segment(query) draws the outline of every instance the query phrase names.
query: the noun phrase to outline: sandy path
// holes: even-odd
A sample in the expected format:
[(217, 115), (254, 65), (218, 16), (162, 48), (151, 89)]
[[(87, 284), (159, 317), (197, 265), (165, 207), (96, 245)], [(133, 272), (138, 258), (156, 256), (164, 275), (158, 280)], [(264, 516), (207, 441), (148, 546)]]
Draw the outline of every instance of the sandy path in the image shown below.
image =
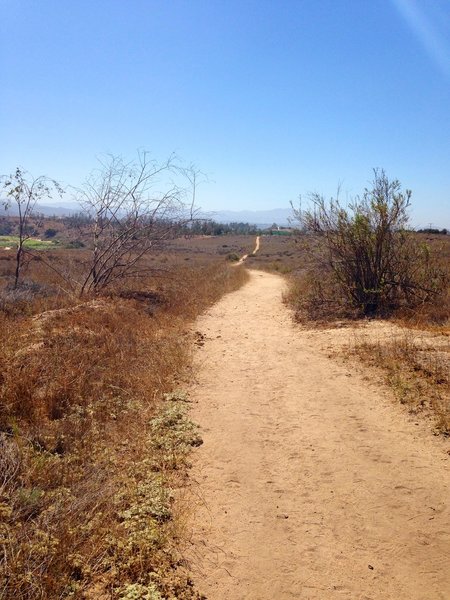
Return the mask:
[(194, 418), (203, 429), (204, 445), (197, 451), (193, 472), (193, 487), (196, 505), (190, 554), (197, 586), (211, 600), (319, 599), (340, 598), (355, 600), (429, 600), (450, 598), (449, 460), (438, 440), (425, 434), (381, 391), (327, 357), (311, 335), (293, 326), (281, 299), (282, 280), (274, 275), (252, 271), (250, 284), (217, 303), (197, 324), (206, 337), (206, 344), (198, 351), (199, 377), (192, 393)]
[[(252, 250), (252, 255), (254, 255), (259, 251), (260, 245), (260, 236), (257, 236), (255, 242), (255, 247), (253, 251)], [(246, 254), (245, 254), (235, 263), (231, 266), (238, 266), (244, 263), (248, 257), (250, 255)]]

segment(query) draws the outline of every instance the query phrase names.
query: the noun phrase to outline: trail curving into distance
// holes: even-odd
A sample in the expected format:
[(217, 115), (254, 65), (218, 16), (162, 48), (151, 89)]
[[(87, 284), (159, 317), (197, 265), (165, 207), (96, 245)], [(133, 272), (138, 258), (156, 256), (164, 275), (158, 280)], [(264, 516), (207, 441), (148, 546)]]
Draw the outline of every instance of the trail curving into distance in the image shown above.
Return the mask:
[[(260, 238), (259, 234), (256, 238), (254, 251), (253, 249), (252, 254), (253, 255), (254, 255), (259, 251), (260, 245)], [(231, 266), (238, 266), (244, 263), (248, 257), (250, 255), (246, 254), (245, 254), (235, 263)]]
[(314, 333), (294, 326), (280, 298), (284, 283), (280, 276), (252, 271), (249, 284), (222, 299), (197, 322), (197, 327), (206, 336), (205, 345), (197, 351), (198, 379), (192, 390), (193, 418), (201, 425), (204, 442), (194, 457), (192, 492), (196, 507), (192, 525), (192, 543), (188, 554), (197, 588), (211, 600), (337, 599), (358, 600), (447, 600), (450, 596), (449, 458), (440, 441), (419, 428), (388, 398), (388, 392), (364, 380), (363, 376), (328, 357)]

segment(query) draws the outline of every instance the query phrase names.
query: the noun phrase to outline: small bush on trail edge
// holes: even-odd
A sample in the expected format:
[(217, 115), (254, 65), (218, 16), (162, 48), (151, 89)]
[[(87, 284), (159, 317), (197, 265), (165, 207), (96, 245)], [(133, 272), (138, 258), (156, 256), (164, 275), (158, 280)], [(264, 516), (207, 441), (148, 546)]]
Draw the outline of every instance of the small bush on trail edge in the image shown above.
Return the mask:
[(311, 313), (321, 313), (352, 312), (357, 315), (370, 316), (390, 313), (401, 308), (409, 309), (434, 302), (446, 292), (449, 278), (433, 259), (429, 247), (418, 239), (415, 233), (407, 228), (411, 191), (402, 192), (399, 180), (389, 180), (383, 170), (375, 170), (371, 189), (367, 189), (347, 207), (342, 206), (338, 198), (327, 201), (317, 193), (310, 196), (312, 207), (305, 211), (295, 210), (295, 217), (301, 222), (304, 232), (314, 234), (314, 240), (309, 245), (314, 255), (312, 264), (313, 275), (307, 288), (306, 309)]

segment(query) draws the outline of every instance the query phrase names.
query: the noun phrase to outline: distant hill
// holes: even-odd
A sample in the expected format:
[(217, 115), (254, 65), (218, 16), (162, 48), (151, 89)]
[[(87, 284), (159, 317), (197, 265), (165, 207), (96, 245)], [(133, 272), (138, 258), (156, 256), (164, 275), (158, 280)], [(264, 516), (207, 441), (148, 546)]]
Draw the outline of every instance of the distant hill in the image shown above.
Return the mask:
[[(275, 223), (280, 226), (286, 226), (290, 224), (288, 219), (292, 218), (292, 209), (288, 208), (277, 208), (279, 209), (261, 210), (253, 211), (249, 210), (235, 211), (201, 211), (200, 217), (207, 219), (211, 219), (220, 223), (227, 223), (238, 222), (247, 223), (261, 227), (269, 227)], [(81, 208), (76, 204), (72, 204), (65, 206), (53, 206), (37, 205), (34, 212), (43, 214), (46, 216), (55, 216), (60, 217), (72, 215), (81, 211)], [(9, 210), (2, 213), (4, 214), (14, 216), (18, 214), (13, 205)]]
[(238, 211), (219, 211), (203, 212), (202, 215), (213, 220), (221, 223), (242, 222), (257, 225), (261, 227), (268, 227), (275, 223), (280, 226), (285, 226), (289, 225), (289, 219), (292, 218), (292, 209), (288, 208), (280, 208), (278, 209), (252, 211), (248, 210)]
[[(81, 208), (74, 204), (73, 203), (72, 207), (64, 206), (52, 206), (36, 205), (36, 206), (33, 212), (36, 213), (40, 213), (46, 216), (55, 216), (59, 217), (68, 216), (81, 212)], [(17, 216), (17, 208), (13, 205), (6, 210), (0, 210), (0, 216), (4, 215)]]

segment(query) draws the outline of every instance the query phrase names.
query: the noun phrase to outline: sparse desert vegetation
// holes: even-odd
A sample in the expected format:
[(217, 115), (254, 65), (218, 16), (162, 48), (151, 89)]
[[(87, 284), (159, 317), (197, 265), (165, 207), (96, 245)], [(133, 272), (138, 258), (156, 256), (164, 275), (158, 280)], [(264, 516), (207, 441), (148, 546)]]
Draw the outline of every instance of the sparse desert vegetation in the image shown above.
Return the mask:
[(305, 303), (306, 309), (318, 315), (329, 312), (334, 315), (377, 316), (417, 310), (421, 307), (441, 304), (448, 301), (448, 291), (449, 279), (448, 270), (434, 250), (420, 239), (416, 233), (408, 228), (411, 191), (402, 191), (400, 182), (388, 178), (384, 171), (375, 170), (371, 189), (366, 189), (361, 197), (356, 197), (348, 206), (344, 206), (338, 198), (328, 200), (317, 194), (312, 194), (310, 198), (311, 208), (296, 211), (296, 215), (304, 232), (313, 238), (309, 248), (312, 263), (309, 274), (310, 293)]
[(376, 370), (377, 374), (391, 386), (400, 402), (406, 406), (412, 414), (424, 413), (431, 416), (435, 425), (435, 431), (450, 436), (450, 345), (448, 335), (401, 328), (395, 330), (391, 327), (387, 329), (383, 340), (375, 335), (364, 337), (355, 335), (355, 341), (351, 348), (354, 354)]
[[(61, 220), (40, 219), (36, 226), (36, 240), (46, 231), (52, 242), (25, 240), (19, 280), (15, 282), (16, 258), (14, 247), (0, 249), (0, 325), (3, 340), (0, 349), (0, 599), (63, 598), (197, 598), (179, 550), (180, 525), (174, 510), (174, 491), (184, 485), (189, 448), (202, 442), (186, 413), (186, 398), (182, 391), (189, 370), (193, 340), (188, 328), (195, 317), (224, 294), (242, 285), (248, 276), (242, 268), (230, 269), (224, 255), (163, 248), (142, 254), (138, 272), (112, 281), (94, 294), (88, 289), (81, 300), (73, 283), (81, 280), (92, 260), (93, 244), (87, 241), (77, 244), (80, 229), (70, 228)], [(10, 216), (3, 225), (14, 233), (19, 219)]]
[(0, 600), (450, 600), (450, 257), (449, 166), (450, 0), (315, 1), (95, 0), (1, 1), (0, 295)]
[[(287, 275), (291, 286), (286, 296), (300, 321), (332, 328), (335, 321), (353, 323), (363, 315), (382, 318), (399, 333), (380, 338), (365, 329), (365, 335), (342, 347), (374, 368), (375, 377), (385, 377), (401, 401), (414, 414), (432, 414), (437, 432), (450, 432), (448, 364), (448, 306), (446, 265), (450, 251), (450, 240), (443, 234), (398, 232), (408, 238), (405, 247), (418, 262), (419, 283), (429, 273), (438, 274), (432, 291), (420, 289), (420, 302), (395, 295), (374, 310), (348, 293), (328, 260), (327, 236), (316, 232), (285, 235), (262, 234), (260, 250), (254, 256), (255, 235), (193, 235), (184, 225), (152, 224), (153, 241), (133, 263), (142, 229), (129, 238), (131, 246), (120, 246), (122, 230), (102, 217), (103, 208), (90, 218), (83, 213), (58, 220), (29, 215), (29, 237), (23, 240), (19, 279), (16, 278), (19, 217), (2, 218), (3, 245), (0, 251), (0, 322), (3, 342), (0, 351), (1, 537), (1, 598), (104, 598), (201, 599), (182, 551), (186, 516), (176, 500), (184, 493), (192, 448), (202, 444), (201, 434), (188, 416), (189, 399), (184, 391), (190, 376), (192, 346), (203, 346), (204, 334), (192, 335), (191, 322), (225, 293), (239, 288), (249, 277), (245, 267), (231, 268), (238, 258), (247, 254), (246, 267)], [(362, 239), (361, 250), (371, 238), (371, 225), (358, 223), (355, 232), (350, 219), (344, 232)], [(112, 253), (112, 260), (94, 273), (102, 249)], [(116, 268), (114, 259), (125, 257), (125, 270)]]
[[(290, 287), (286, 298), (296, 312), (298, 320), (331, 328), (336, 321), (348, 320), (349, 324), (363, 318), (386, 319), (386, 326), (393, 322), (391, 334), (379, 339), (375, 330), (372, 338), (366, 333), (364, 339), (351, 345), (352, 352), (367, 363), (380, 369), (402, 402), (415, 412), (430, 409), (439, 432), (450, 433), (450, 392), (448, 382), (450, 343), (450, 237), (439, 231), (417, 233), (408, 228), (408, 211), (411, 193), (403, 192), (399, 182), (389, 180), (384, 171), (375, 171), (373, 186), (346, 208), (336, 198), (329, 201), (318, 195), (311, 196), (311, 207), (305, 211), (295, 211), (303, 232), (297, 236), (297, 244), (302, 250), (303, 265), (290, 279)], [(395, 324), (403, 328), (400, 336)]]
[[(347, 212), (336, 202), (314, 197), (316, 210), (301, 216), (307, 230), (266, 231), (261, 234), (261, 246), (254, 255), (255, 237), (239, 224), (217, 236), (212, 229), (197, 236), (182, 215), (184, 191), (177, 187), (145, 203), (151, 182), (159, 167), (142, 155), (131, 165), (112, 157), (81, 192), (84, 211), (66, 218), (47, 218), (33, 213), (28, 203), (21, 214), (0, 219), (0, 320), (3, 342), (0, 350), (1, 538), (1, 598), (200, 598), (181, 552), (184, 516), (175, 502), (186, 482), (190, 450), (203, 442), (187, 411), (188, 399), (185, 393), (193, 344), (203, 345), (188, 329), (193, 320), (228, 291), (237, 290), (249, 277), (244, 267), (230, 268), (245, 254), (247, 267), (288, 275), (291, 286), (286, 297), (300, 320), (322, 324), (364, 316), (390, 318), (412, 327), (428, 328), (428, 333), (407, 332), (379, 340), (367, 334), (353, 344), (350, 351), (382, 374), (411, 412), (432, 412), (438, 432), (450, 433), (448, 362), (448, 273), (449, 239), (440, 233), (412, 233), (405, 228), (408, 198), (382, 174), (376, 174), (376, 186)], [(163, 171), (173, 169), (170, 162), (162, 166)]]

